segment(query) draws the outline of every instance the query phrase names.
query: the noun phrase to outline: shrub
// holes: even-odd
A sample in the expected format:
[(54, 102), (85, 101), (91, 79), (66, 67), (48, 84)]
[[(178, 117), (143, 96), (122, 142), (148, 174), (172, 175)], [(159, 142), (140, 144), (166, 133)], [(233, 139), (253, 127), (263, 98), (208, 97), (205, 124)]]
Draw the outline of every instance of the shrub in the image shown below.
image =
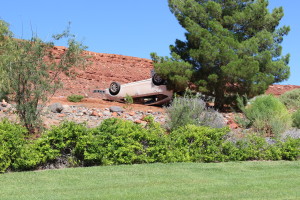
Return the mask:
[[(24, 145), (20, 152), (20, 154), (12, 165), (12, 169), (15, 171), (20, 171), (37, 169), (35, 168), (41, 163), (44, 156), (41, 150), (36, 147), (36, 145), (33, 140), (33, 143), (28, 143)], [(46, 162), (47, 162), (47, 160), (43, 161)]]
[(16, 160), (20, 155), (22, 149), (26, 142), (25, 138), (23, 137), (27, 134), (27, 130), (21, 126), (16, 124), (11, 123), (7, 120), (3, 120), (0, 124), (0, 172), (4, 172), (13, 166)]
[(222, 152), (222, 145), (224, 141), (224, 137), (229, 131), (228, 127), (219, 129), (217, 128), (204, 127), (193, 125), (186, 125), (188, 126), (181, 127), (171, 133), (170, 136), (172, 141), (173, 149), (175, 152), (174, 154), (178, 157), (178, 161), (185, 162), (206, 162), (223, 161), (226, 159)]
[(125, 99), (124, 99), (126, 103), (126, 104), (130, 105), (133, 104), (133, 100), (132, 96), (131, 96), (127, 94), (126, 93)]
[(295, 139), (293, 138), (287, 138), (284, 142), (280, 142), (279, 145), (280, 149), (281, 147), (282, 155), (282, 159), (287, 160), (296, 160), (300, 158), (300, 138)]
[(229, 160), (237, 161), (256, 160), (279, 160), (282, 158), (281, 153), (281, 149), (274, 145), (269, 144), (264, 137), (259, 136), (254, 134), (251, 134), (246, 137), (242, 139), (237, 140), (236, 142), (232, 142), (231, 144), (226, 144), (228, 149), (226, 151), (229, 158)]
[(154, 122), (153, 117), (148, 116), (144, 119), (148, 122), (145, 127), (132, 122), (114, 118), (107, 119), (98, 127), (89, 129), (83, 124), (77, 124), (73, 122), (65, 122), (58, 126), (54, 127), (47, 131), (37, 140), (25, 140), (23, 135), (27, 133), (23, 127), (4, 121), (0, 123), (0, 171), (15, 170), (13, 171), (28, 170), (47, 167), (63, 167), (124, 164), (131, 164), (161, 162), (165, 163), (174, 162), (208, 162), (231, 161), (260, 160), (296, 160), (300, 158), (300, 138), (286, 138), (282, 141), (272, 140), (272, 143), (266, 141), (266, 138), (253, 134), (241, 139), (229, 140), (225, 140), (229, 132), (229, 127), (221, 128), (214, 128), (192, 125), (183, 126), (173, 130), (170, 134), (166, 134), (159, 124)]
[[(85, 153), (85, 165), (103, 165), (126, 164), (157, 162), (165, 162), (169, 160), (170, 155), (166, 145), (167, 137), (161, 129), (157, 129), (153, 127), (143, 128), (142, 126), (129, 121), (122, 120), (114, 118), (109, 118), (111, 119), (104, 120), (101, 125), (92, 131), (93, 139), (87, 145)], [(150, 125), (154, 127), (154, 124)]]
[(155, 123), (152, 117), (148, 116), (145, 120), (149, 121), (146, 128), (132, 122), (113, 118), (105, 120), (99, 127), (91, 129), (86, 128), (84, 124), (77, 124), (73, 122), (66, 122), (45, 132), (40, 138), (25, 146), (22, 150), (14, 166), (14, 170), (27, 170), (52, 166), (56, 168), (61, 167), (84, 166), (101, 165), (124, 164), (159, 162), (171, 162), (173, 157), (168, 145), (165, 144), (169, 141), (165, 132), (158, 123)]
[(67, 97), (67, 99), (68, 101), (73, 102), (79, 102), (85, 97), (81, 95), (79, 95), (74, 94)]
[(277, 135), (281, 133), (290, 128), (291, 124), (291, 117), (283, 103), (282, 103), (276, 98), (270, 95), (263, 95), (255, 98), (255, 99), (249, 102), (251, 103), (242, 109), (246, 117), (249, 121), (249, 126), (253, 127), (255, 131), (261, 132), (270, 136)]
[(44, 163), (46, 160), (53, 160), (58, 157), (69, 158), (66, 161), (68, 165), (74, 165), (76, 166), (81, 164), (84, 158), (84, 152), (85, 146), (89, 137), (89, 129), (83, 124), (77, 124), (74, 122), (63, 122), (60, 126), (54, 127), (45, 133), (37, 143), (39, 149), (45, 156), (43, 160)]
[(170, 106), (166, 108), (166, 112), (168, 116), (168, 119), (166, 124), (168, 129), (173, 130), (179, 127), (184, 126), (188, 124), (193, 124), (199, 126), (209, 126), (215, 128), (220, 128), (225, 126), (225, 122), (223, 116), (219, 113), (211, 108), (207, 108), (205, 102), (199, 98), (183, 97), (175, 97)]
[(289, 109), (296, 110), (300, 109), (300, 89), (293, 89), (295, 90), (288, 91), (283, 94), (279, 97), (280, 101)]
[(293, 127), (295, 127), (299, 129), (300, 127), (300, 109), (298, 110), (292, 114), (293, 123)]
[(63, 122), (61, 125), (54, 127), (47, 131), (38, 139), (27, 145), (22, 149), (21, 153), (14, 166), (14, 170), (25, 170), (34, 169), (40, 166), (46, 166), (51, 164), (58, 168), (61, 164), (64, 167), (74, 166), (78, 166), (82, 165), (84, 157), (84, 151), (89, 135), (88, 129), (82, 124), (77, 124), (73, 122)]

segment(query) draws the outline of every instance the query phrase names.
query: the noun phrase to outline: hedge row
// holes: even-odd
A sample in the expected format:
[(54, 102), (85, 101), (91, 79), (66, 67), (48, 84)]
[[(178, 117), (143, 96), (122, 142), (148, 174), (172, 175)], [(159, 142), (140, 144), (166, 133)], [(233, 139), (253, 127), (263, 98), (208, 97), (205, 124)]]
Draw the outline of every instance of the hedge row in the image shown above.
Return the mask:
[(300, 154), (300, 139), (289, 139), (271, 144), (267, 143), (265, 138), (254, 135), (235, 141), (226, 140), (226, 136), (229, 131), (229, 128), (213, 128), (190, 125), (178, 128), (167, 134), (150, 116), (146, 127), (124, 120), (113, 118), (105, 120), (98, 128), (88, 128), (83, 124), (77, 124), (73, 122), (65, 122), (43, 133), (41, 137), (35, 140), (26, 139), (26, 130), (17, 124), (13, 124), (7, 121), (0, 122), (0, 171), (4, 172), (9, 170), (14, 171), (31, 170), (45, 167), (62, 165), (67, 167), (108, 165), (146, 163), (163, 162), (161, 163), (178, 162), (212, 162), (233, 161), (256, 160), (295, 160), (299, 158)]

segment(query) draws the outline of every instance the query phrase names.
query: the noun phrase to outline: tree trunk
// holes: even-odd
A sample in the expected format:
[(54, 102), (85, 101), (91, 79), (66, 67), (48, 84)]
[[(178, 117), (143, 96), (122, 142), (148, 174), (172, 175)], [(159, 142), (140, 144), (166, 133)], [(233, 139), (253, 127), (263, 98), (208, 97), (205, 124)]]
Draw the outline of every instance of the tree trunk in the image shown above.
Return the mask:
[(220, 111), (224, 110), (224, 104), (225, 100), (224, 89), (226, 88), (222, 87), (217, 87), (215, 91), (215, 98), (214, 107), (215, 109)]

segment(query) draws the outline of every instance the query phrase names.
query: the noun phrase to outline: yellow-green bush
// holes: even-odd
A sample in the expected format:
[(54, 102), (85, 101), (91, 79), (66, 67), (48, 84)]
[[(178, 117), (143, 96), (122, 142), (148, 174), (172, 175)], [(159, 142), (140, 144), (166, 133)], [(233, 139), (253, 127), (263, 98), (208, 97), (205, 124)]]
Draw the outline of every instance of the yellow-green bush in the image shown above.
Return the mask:
[(73, 102), (79, 102), (85, 97), (81, 95), (79, 95), (74, 94), (67, 97), (67, 99), (68, 101)]
[(27, 130), (23, 127), (17, 124), (10, 123), (9, 121), (5, 120), (0, 122), (0, 172), (4, 172), (8, 169), (15, 163), (16, 159), (20, 157), (21, 152), (26, 142), (24, 138), (27, 133)]
[(283, 94), (279, 97), (280, 101), (289, 109), (293, 110), (297, 110), (300, 109), (300, 89), (293, 89), (295, 90), (288, 91)]
[(89, 142), (85, 152), (85, 161), (86, 165), (101, 165), (124, 164), (146, 163), (159, 162), (165, 162), (170, 161), (171, 157), (169, 150), (168, 152), (167, 137), (162, 130), (151, 127), (143, 128), (142, 126), (129, 121), (112, 118), (106, 120), (98, 127), (92, 130), (93, 140)]
[(250, 104), (241, 109), (250, 123), (248, 125), (254, 128), (254, 130), (270, 136), (278, 135), (286, 130), (291, 127), (292, 121), (291, 116), (283, 103), (280, 102), (280, 100), (271, 95), (263, 95), (255, 98), (254, 100), (250, 101)]
[(175, 151), (175, 155), (179, 157), (179, 161), (184, 162), (184, 161), (193, 162), (207, 162), (222, 161), (226, 160), (226, 156), (222, 152), (222, 145), (224, 141), (224, 137), (229, 131), (229, 127), (223, 128), (214, 128), (192, 125), (188, 125), (179, 128), (171, 132), (170, 136), (172, 141), (173, 149)]
[(298, 110), (292, 114), (293, 124), (293, 126), (299, 129), (300, 127), (300, 109)]
[(241, 139), (236, 138), (232, 140), (226, 140), (229, 128), (214, 128), (192, 125), (188, 125), (175, 129), (168, 134), (159, 124), (154, 122), (152, 117), (146, 117), (147, 125), (144, 127), (138, 124), (128, 121), (113, 118), (105, 120), (98, 128), (88, 128), (83, 124), (77, 124), (73, 122), (65, 122), (44, 132), (41, 137), (35, 140), (25, 139), (26, 130), (21, 126), (4, 121), (0, 123), (0, 169), (2, 173), (8, 170), (18, 171), (25, 170), (30, 170), (51, 165), (57, 166), (57, 163), (63, 161), (65, 165), (62, 167), (82, 166), (105, 165), (130, 164), (162, 162), (164, 163), (175, 162), (209, 162), (232, 161), (255, 160), (296, 160), (300, 158), (300, 138), (296, 139), (288, 138), (284, 141), (274, 140), (269, 144), (264, 137), (256, 135), (250, 135)]

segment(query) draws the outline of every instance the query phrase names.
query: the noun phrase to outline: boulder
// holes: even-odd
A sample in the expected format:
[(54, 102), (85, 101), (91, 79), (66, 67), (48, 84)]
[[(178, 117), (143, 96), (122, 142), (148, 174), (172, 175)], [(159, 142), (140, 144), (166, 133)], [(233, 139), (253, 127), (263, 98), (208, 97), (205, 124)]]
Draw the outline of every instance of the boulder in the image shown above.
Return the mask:
[(49, 106), (49, 107), (51, 111), (51, 112), (56, 113), (61, 113), (64, 108), (63, 108), (62, 104), (58, 103), (54, 103)]
[(63, 106), (63, 110), (60, 112), (65, 113), (72, 113), (73, 112), (72, 108), (68, 105), (63, 105), (62, 108)]
[(105, 116), (109, 116), (110, 118), (111, 114), (109, 111), (104, 111), (103, 114)]
[(109, 108), (110, 112), (115, 112), (119, 113), (120, 112), (124, 112), (123, 108), (122, 108), (118, 106), (112, 106)]
[(90, 116), (99, 116), (98, 112), (94, 111), (93, 110), (90, 114)]

